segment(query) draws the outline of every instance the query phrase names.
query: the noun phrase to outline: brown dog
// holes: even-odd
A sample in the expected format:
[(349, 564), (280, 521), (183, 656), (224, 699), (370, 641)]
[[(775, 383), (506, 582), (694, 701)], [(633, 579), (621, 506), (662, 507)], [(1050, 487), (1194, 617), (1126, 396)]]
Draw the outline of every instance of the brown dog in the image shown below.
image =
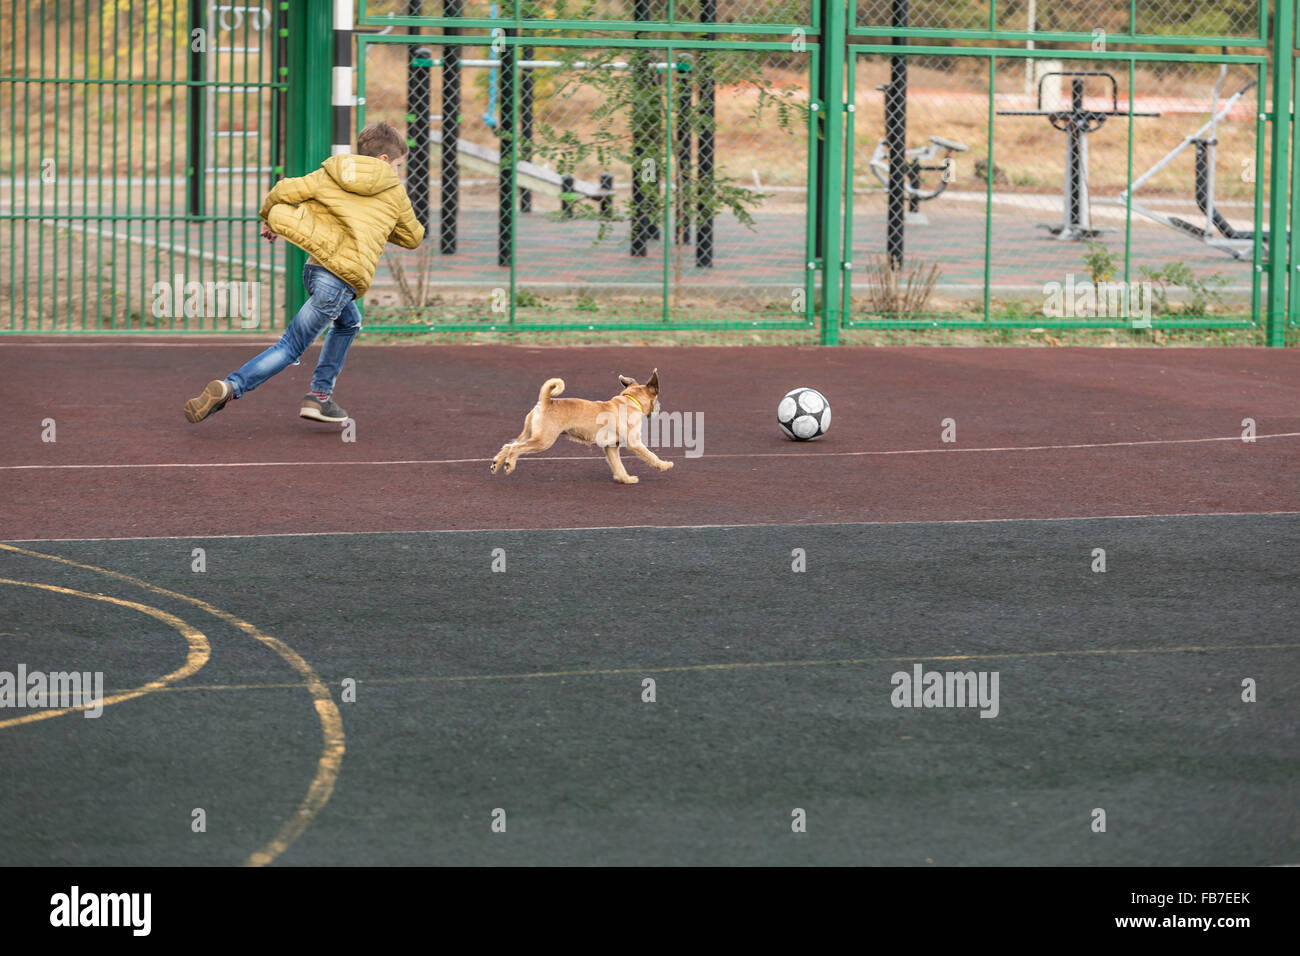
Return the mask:
[(656, 368), (645, 385), (638, 384), (634, 379), (620, 374), (619, 380), (625, 387), (622, 393), (607, 401), (591, 401), (571, 398), (555, 399), (564, 389), (564, 381), (558, 378), (548, 379), (541, 388), (538, 402), (526, 417), (523, 430), (517, 439), (504, 445), (489, 467), (494, 475), (503, 463), (506, 475), (512, 472), (520, 455), (548, 450), (561, 435), (578, 442), (603, 447), (616, 481), (629, 484), (639, 482), (638, 478), (627, 473), (619, 456), (619, 446), (624, 443), (640, 458), (661, 471), (671, 470), (674, 462), (661, 460), (642, 442), (641, 427), (643, 418), (658, 411), (659, 382)]

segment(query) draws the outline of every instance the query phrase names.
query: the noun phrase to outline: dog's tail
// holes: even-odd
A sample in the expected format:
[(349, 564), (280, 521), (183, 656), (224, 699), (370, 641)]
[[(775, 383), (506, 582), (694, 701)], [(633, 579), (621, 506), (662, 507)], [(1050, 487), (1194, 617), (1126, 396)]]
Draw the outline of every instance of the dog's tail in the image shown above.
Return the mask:
[(563, 380), (559, 378), (553, 378), (547, 380), (541, 388), (539, 395), (539, 404), (543, 407), (548, 406), (553, 395), (562, 394), (565, 388), (565, 384)]

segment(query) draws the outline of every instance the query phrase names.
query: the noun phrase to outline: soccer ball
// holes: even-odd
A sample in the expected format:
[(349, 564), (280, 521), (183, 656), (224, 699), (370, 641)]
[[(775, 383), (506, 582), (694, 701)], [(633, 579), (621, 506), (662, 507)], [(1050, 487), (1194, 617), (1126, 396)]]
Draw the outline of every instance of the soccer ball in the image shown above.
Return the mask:
[(778, 424), (787, 437), (797, 441), (808, 441), (818, 438), (826, 433), (831, 423), (831, 408), (823, 395), (813, 388), (801, 387), (788, 392), (778, 405), (777, 416)]

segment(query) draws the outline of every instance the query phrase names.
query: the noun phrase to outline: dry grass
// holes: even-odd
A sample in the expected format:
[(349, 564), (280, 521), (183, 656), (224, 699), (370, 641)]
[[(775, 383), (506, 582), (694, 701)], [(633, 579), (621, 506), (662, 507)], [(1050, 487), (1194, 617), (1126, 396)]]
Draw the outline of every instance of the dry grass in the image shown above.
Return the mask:
[(871, 258), (867, 271), (867, 312), (889, 318), (897, 318), (925, 314), (935, 286), (941, 274), (940, 264), (913, 259), (905, 270), (895, 268), (883, 257), (876, 256)]

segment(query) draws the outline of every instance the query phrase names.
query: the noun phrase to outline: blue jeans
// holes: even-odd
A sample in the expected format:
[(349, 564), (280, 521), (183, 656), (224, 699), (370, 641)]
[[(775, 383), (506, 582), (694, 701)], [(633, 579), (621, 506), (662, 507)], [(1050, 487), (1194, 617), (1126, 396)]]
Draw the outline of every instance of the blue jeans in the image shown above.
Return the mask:
[(361, 316), (354, 303), (355, 293), (350, 286), (322, 266), (306, 265), (303, 271), (303, 283), (310, 297), (297, 314), (279, 341), (225, 378), (233, 385), (233, 397), (238, 398), (297, 361), (323, 330), (332, 323), (332, 329), (325, 341), (310, 386), (311, 391), (332, 395), (336, 380), (343, 366), (347, 350), (361, 326)]

